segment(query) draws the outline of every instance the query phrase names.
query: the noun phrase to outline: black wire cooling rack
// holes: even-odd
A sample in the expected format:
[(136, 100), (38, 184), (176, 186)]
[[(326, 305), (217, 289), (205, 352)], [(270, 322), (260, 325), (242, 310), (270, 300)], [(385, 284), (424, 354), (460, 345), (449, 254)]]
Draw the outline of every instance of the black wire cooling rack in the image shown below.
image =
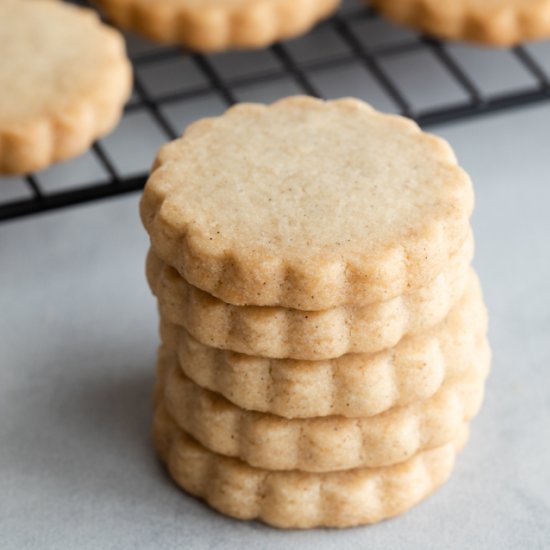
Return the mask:
[(23, 178), (0, 178), (0, 221), (137, 190), (143, 187), (152, 158), (160, 144), (181, 134), (186, 125), (200, 117), (219, 114), (228, 106), (238, 101), (271, 101), (287, 95), (302, 93), (325, 98), (351, 96), (364, 98), (382, 110), (404, 114), (425, 127), (454, 120), (550, 99), (550, 43), (546, 42), (504, 50), (487, 49), (464, 45), (444, 43), (392, 25), (358, 3), (345, 3), (339, 13), (304, 37), (277, 44), (265, 50), (208, 55), (190, 54), (178, 47), (157, 45), (129, 36), (128, 45), (135, 71), (134, 92), (120, 125), (111, 135), (98, 142), (82, 157)]

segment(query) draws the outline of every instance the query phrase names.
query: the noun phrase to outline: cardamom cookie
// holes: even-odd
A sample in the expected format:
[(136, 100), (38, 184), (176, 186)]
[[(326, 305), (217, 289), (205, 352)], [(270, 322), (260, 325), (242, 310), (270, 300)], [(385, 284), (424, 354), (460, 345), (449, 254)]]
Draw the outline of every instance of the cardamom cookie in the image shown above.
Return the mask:
[(405, 406), (428, 398), (436, 393), (444, 381), (462, 375), (475, 359), (475, 354), (482, 347), (487, 329), (487, 313), (478, 285), (469, 289), (443, 322), (426, 332), (401, 340), (396, 347), (376, 354), (348, 354), (335, 359), (322, 361), (274, 360), (221, 350), (203, 345), (177, 325), (161, 321), (161, 334), (164, 345), (177, 353), (180, 366), (188, 377), (199, 386), (221, 394), (240, 408), (270, 413), (287, 418), (307, 418), (334, 415), (340, 415), (352, 418), (374, 416), (394, 407)]
[(54, 0), (1, 0), (0, 5), (0, 50), (2, 57), (0, 70), (0, 173), (26, 173), (44, 168), (51, 164), (83, 153), (96, 139), (109, 132), (118, 122), (125, 102), (131, 91), (131, 67), (125, 53), (124, 41), (118, 32), (101, 23), (95, 12)]
[(101, 7), (112, 21), (123, 28), (139, 32), (156, 41), (180, 43), (198, 51), (216, 51), (232, 48), (256, 48), (266, 46), (276, 41), (304, 33), (316, 23), (332, 14), (338, 7), (341, 0), (156, 0), (93, 0), (95, 4)]
[(468, 436), (468, 426), (462, 425), (453, 442), (431, 450), (424, 451), (401, 463), (383, 468), (362, 468), (334, 473), (276, 472), (252, 467), (240, 460), (219, 455), (208, 450), (178, 427), (172, 420), (161, 405), (157, 408), (154, 425), (154, 437), (157, 450), (176, 483), (189, 493), (205, 500), (212, 507), (222, 513), (240, 519), (258, 519), (273, 526), (283, 528), (347, 527), (378, 522), (404, 512), (428, 496), (448, 479), (453, 468), (457, 451), (461, 449)]
[(473, 237), (470, 236), (459, 252), (455, 254), (447, 267), (429, 284), (384, 302), (365, 305), (349, 304), (322, 311), (304, 311), (279, 307), (230, 305), (189, 284), (172, 268), (160, 261), (151, 251), (148, 256), (147, 267), (148, 281), (159, 302), (159, 310), (163, 318), (183, 327), (199, 341), (210, 346), (242, 353), (273, 358), (288, 358), (314, 360), (333, 358), (348, 353), (369, 353), (392, 347), (405, 335), (418, 332), (439, 323), (463, 294), (468, 282), (477, 283), (469, 265), (473, 255)]
[(298, 470), (314, 472), (326, 472), (361, 467), (382, 467), (405, 460), (420, 451), (442, 445), (452, 440), (462, 424), (477, 415), (483, 399), (484, 383), (490, 364), (490, 350), (485, 340), (463, 376), (450, 380), (431, 398), (403, 407), (399, 407), (371, 417), (357, 419), (334, 416), (291, 420), (273, 415), (240, 409), (219, 395), (199, 387), (184, 375), (173, 352), (166, 349), (160, 349), (157, 375), (164, 390), (160, 392), (161, 401), (179, 426), (210, 450), (223, 455), (237, 457), (253, 466), (273, 470)]
[(409, 25), (428, 33), (451, 39), (463, 39), (486, 44), (501, 46), (513, 45), (526, 40), (550, 37), (550, 0), (369, 0), (371, 4), (384, 15), (404, 25)]
[(141, 201), (141, 215), (156, 254), (193, 285), (230, 304), (274, 306), (305, 310), (322, 310), (342, 305), (387, 301), (433, 280), (464, 243), (470, 230), (468, 222), (474, 205), (471, 182), (445, 141), (422, 132), (414, 122), (401, 117), (381, 114), (359, 100), (347, 99), (326, 102), (308, 97), (289, 97), (270, 106), (243, 103), (228, 110), (223, 116), (193, 123), (181, 138), (161, 148)]

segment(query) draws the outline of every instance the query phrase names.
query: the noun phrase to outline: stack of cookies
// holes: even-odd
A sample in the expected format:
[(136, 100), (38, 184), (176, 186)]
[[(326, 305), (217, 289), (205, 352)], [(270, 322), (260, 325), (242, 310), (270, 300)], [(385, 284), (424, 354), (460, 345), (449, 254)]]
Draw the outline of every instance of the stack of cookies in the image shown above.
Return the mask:
[(202, 120), (190, 126), (182, 138), (161, 148), (141, 202), (142, 219), (151, 239), (146, 275), (160, 307), (162, 344), (158, 359), (154, 433), (158, 452), (177, 483), (221, 512), (239, 518), (258, 518), (277, 527), (349, 526), (375, 522), (401, 513), (427, 496), (450, 476), (456, 454), (467, 438), (468, 424), (480, 408), (491, 356), (486, 339), (487, 317), (478, 280), (470, 265), (473, 254), (473, 238), (469, 221), (473, 206), (472, 185), (447, 144), (403, 118), (379, 113), (353, 98), (327, 102), (296, 96), (271, 105), (239, 104), (220, 117)]

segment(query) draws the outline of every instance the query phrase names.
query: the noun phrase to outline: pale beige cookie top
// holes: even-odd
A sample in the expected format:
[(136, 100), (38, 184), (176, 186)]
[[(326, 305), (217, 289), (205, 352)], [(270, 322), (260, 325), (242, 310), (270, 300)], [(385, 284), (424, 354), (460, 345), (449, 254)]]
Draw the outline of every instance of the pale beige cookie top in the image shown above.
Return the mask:
[(95, 4), (101, 7), (111, 20), (122, 27), (142, 33), (156, 41), (181, 43), (197, 50), (206, 51), (217, 51), (229, 48), (252, 48), (266, 46), (278, 40), (301, 34), (306, 31), (318, 21), (330, 15), (338, 6), (341, 0), (139, 0), (93, 0)]
[(131, 89), (131, 68), (125, 53), (124, 41), (118, 32), (102, 24), (94, 12), (52, 0), (1, 0), (0, 5), (0, 50), (2, 57), (0, 67), (0, 173), (22, 173), (40, 169), (54, 162), (80, 154), (98, 137), (109, 131), (117, 122)]
[(381, 13), (401, 23), (413, 26), (426, 32), (452, 39), (463, 39), (495, 45), (512, 45), (525, 40), (541, 38), (550, 36), (550, 0), (376, 0), (369, 0)]
[(346, 99), (325, 102), (301, 96), (284, 99), (272, 105), (241, 104), (228, 110), (224, 116), (199, 121), (189, 127), (183, 137), (161, 148), (141, 202), (141, 215), (156, 253), (190, 283), (227, 302), (237, 305), (276, 305), (305, 310), (318, 310), (349, 303), (368, 303), (387, 300), (433, 279), (465, 241), (473, 205), (472, 184), (445, 141), (422, 132), (413, 121), (377, 112), (360, 100)]

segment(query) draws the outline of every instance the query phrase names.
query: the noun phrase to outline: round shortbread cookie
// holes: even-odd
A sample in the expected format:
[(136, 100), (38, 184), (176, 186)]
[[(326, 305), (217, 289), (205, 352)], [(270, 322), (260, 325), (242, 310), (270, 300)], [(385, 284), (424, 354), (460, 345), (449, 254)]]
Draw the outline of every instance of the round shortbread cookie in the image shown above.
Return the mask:
[(321, 310), (345, 304), (385, 301), (432, 281), (464, 243), (469, 231), (468, 221), (473, 207), (472, 184), (445, 141), (422, 132), (414, 122), (398, 116), (381, 114), (359, 100), (347, 99), (326, 102), (308, 97), (292, 97), (271, 105), (241, 104), (229, 109), (223, 116), (192, 123), (182, 138), (164, 146), (159, 152), (141, 202), (141, 215), (156, 254), (175, 269), (191, 284), (233, 305), (280, 306), (304, 310)]
[(407, 293), (384, 302), (362, 305), (349, 304), (322, 311), (303, 311), (279, 307), (230, 305), (189, 284), (172, 268), (160, 261), (152, 252), (148, 255), (147, 268), (148, 281), (159, 302), (159, 310), (163, 318), (183, 327), (200, 342), (210, 346), (256, 356), (310, 360), (330, 359), (349, 353), (373, 353), (396, 345), (402, 337), (430, 328), (441, 321), (463, 294), (470, 280), (474, 285), (478, 283), (469, 266), (473, 255), (473, 237), (470, 236), (459, 252), (455, 254), (444, 271), (426, 286), (413, 289)]
[(218, 51), (230, 48), (256, 48), (266, 46), (276, 41), (304, 33), (316, 23), (332, 14), (338, 7), (341, 0), (92, 0), (95, 4), (101, 7), (112, 21), (124, 28), (139, 32), (156, 41), (180, 43), (199, 51)]
[(180, 366), (188, 377), (199, 386), (221, 394), (240, 408), (270, 413), (288, 418), (305, 418), (338, 415), (354, 418), (373, 416), (395, 407), (408, 405), (428, 398), (436, 393), (444, 381), (460, 375), (472, 364), (486, 334), (488, 318), (478, 285), (468, 291), (443, 322), (427, 332), (403, 339), (395, 348), (374, 354), (351, 354), (327, 361), (272, 360), (257, 356), (250, 356), (217, 349), (201, 344), (182, 328), (161, 321), (161, 333), (163, 345), (177, 352)]
[(543, 38), (550, 36), (550, 0), (372, 0), (368, 2), (383, 14), (400, 23), (412, 26), (425, 32), (450, 39), (463, 39), (481, 43), (502, 46), (512, 45), (526, 40)]
[(473, 362), (462, 376), (449, 381), (431, 398), (403, 407), (399, 407), (375, 416), (357, 419), (335, 416), (292, 420), (269, 414), (240, 409), (221, 396), (199, 387), (184, 375), (173, 352), (160, 348), (157, 375), (162, 389), (157, 395), (179, 426), (213, 452), (242, 459), (250, 465), (271, 470), (297, 470), (313, 472), (326, 472), (361, 467), (381, 467), (403, 461), (420, 451), (444, 444), (452, 440), (462, 423), (473, 418), (481, 407), (484, 391), (484, 382), (490, 366), (490, 351), (486, 340), (479, 349)]
[(94, 140), (110, 131), (118, 122), (125, 102), (131, 91), (131, 67), (125, 53), (124, 41), (118, 32), (101, 23), (95, 12), (54, 0), (1, 0), (0, 5), (0, 51), (2, 55), (0, 66), (0, 173), (26, 173), (44, 168), (54, 162), (70, 158), (84, 152)]
[(399, 464), (383, 468), (364, 468), (332, 473), (276, 472), (255, 468), (239, 460), (218, 455), (206, 449), (177, 426), (160, 405), (156, 411), (153, 431), (157, 452), (166, 465), (174, 481), (187, 492), (202, 499), (219, 512), (240, 519), (257, 519), (279, 528), (345, 527), (378, 522), (404, 512), (425, 498), (447, 480), (454, 466), (456, 452), (462, 448), (468, 438), (468, 427), (463, 424), (452, 443), (420, 453)]

